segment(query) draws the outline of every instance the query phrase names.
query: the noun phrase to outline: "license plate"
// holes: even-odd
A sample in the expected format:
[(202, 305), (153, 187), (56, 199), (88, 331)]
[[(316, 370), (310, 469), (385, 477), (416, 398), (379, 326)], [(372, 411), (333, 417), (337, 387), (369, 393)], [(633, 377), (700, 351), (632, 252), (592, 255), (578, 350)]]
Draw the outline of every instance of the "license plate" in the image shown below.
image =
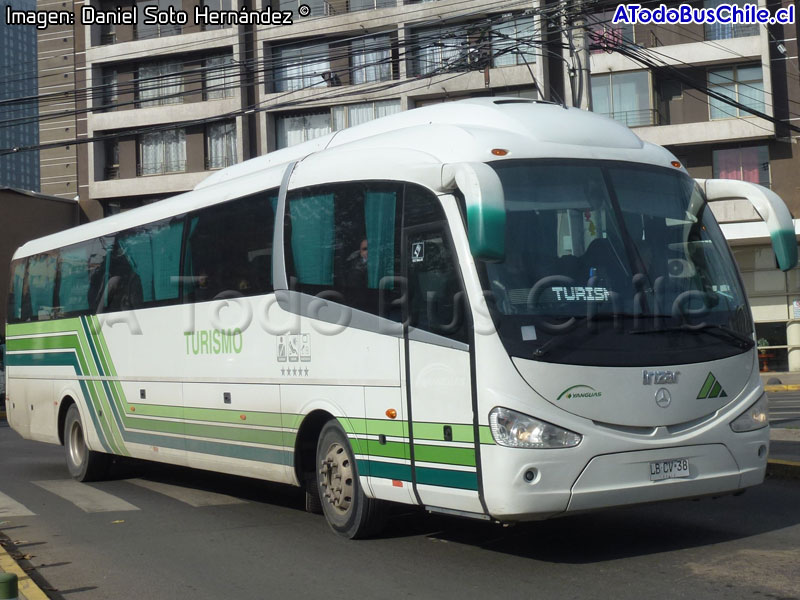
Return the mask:
[(655, 481), (678, 478), (686, 478), (690, 477), (690, 463), (685, 457), (680, 459), (672, 459), (650, 462), (650, 480)]

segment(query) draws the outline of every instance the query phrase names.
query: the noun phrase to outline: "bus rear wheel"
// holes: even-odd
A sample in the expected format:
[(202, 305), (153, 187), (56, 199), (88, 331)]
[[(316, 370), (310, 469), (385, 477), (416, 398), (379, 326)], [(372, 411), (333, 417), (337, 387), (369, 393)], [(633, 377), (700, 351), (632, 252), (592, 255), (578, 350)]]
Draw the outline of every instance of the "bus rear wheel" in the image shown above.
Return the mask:
[(377, 534), (383, 528), (385, 512), (381, 502), (367, 497), (364, 493), (359, 481), (357, 466), (348, 440), (344, 431), (337, 421), (331, 420), (324, 425), (319, 438), (317, 448), (317, 476), (319, 495), (323, 512), (330, 526), (336, 533), (351, 539), (362, 538)]
[(77, 406), (73, 404), (68, 410), (64, 425), (64, 442), (67, 467), (71, 476), (78, 481), (85, 482), (100, 480), (104, 478), (108, 470), (110, 456), (106, 454), (89, 450), (86, 444), (85, 431)]

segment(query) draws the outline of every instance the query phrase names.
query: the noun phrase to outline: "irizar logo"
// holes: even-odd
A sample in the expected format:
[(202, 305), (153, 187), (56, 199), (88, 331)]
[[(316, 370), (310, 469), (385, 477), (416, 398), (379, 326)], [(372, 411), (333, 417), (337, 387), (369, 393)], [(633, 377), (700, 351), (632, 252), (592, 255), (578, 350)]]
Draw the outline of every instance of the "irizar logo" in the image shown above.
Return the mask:
[(721, 385), (712, 373), (710, 371), (703, 385), (698, 394), (697, 399), (716, 398), (728, 397)]
[(649, 385), (653, 384), (657, 385), (674, 384), (678, 383), (678, 375), (681, 373), (677, 371), (653, 371), (643, 370), (643, 385)]
[(602, 393), (589, 386), (580, 384), (578, 385), (572, 386), (563, 391), (557, 398), (557, 401), (563, 398), (570, 399), (597, 398), (601, 397)]

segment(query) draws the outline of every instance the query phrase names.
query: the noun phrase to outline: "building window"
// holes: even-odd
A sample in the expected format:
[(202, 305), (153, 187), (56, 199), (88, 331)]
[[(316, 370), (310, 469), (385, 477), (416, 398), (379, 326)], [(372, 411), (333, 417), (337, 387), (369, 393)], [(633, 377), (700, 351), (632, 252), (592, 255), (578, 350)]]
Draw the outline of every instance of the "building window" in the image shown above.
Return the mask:
[(119, 179), (119, 142), (116, 138), (111, 140), (105, 140), (104, 145), (105, 164), (104, 171), (104, 180)]
[(400, 112), (400, 100), (395, 100), (370, 102), (341, 106), (336, 106), (324, 111), (294, 115), (276, 117), (277, 135), (277, 148), (283, 148), (307, 141), (349, 127), (370, 121), (374, 119)]
[[(745, 24), (723, 23), (716, 22), (716, 23), (704, 25), (705, 40), (718, 40), (751, 36), (759, 35), (759, 28), (758, 24)], [(744, 6), (746, 0), (705, 0), (704, 5), (707, 8), (716, 7), (723, 3), (733, 5)]]
[(363, 10), (377, 9), (389, 7), (395, 7), (397, 4), (397, 0), (350, 0), (347, 4), (348, 8), (348, 12), (351, 12)]
[(215, 169), (224, 168), (232, 165), (237, 162), (237, 145), (236, 126), (235, 121), (228, 121), (209, 124), (206, 128), (206, 169)]
[(492, 67), (529, 64), (536, 61), (535, 47), (536, 37), (533, 17), (525, 17), (492, 24), (491, 31)]
[(755, 323), (758, 350), (759, 368), (760, 372), (785, 372), (789, 371), (786, 322)]
[(275, 91), (281, 92), (298, 90), (313, 87), (327, 87), (327, 81), (323, 78), (323, 74), (329, 74), (331, 70), (328, 44), (317, 44), (290, 48), (274, 48), (274, 54), (276, 67), (275, 72)]
[(332, 122), (333, 130), (336, 131), (357, 125), (382, 117), (397, 113), (401, 110), (399, 100), (383, 101), (362, 103), (343, 106), (332, 107)]
[(143, 134), (138, 137), (139, 149), (139, 175), (153, 175), (185, 171), (186, 163), (186, 141), (184, 128)]
[(183, 85), (182, 66), (180, 62), (173, 61), (157, 62), (139, 65), (137, 81), (138, 101), (138, 107), (145, 107), (183, 103)]
[(357, 84), (390, 80), (392, 76), (391, 53), (391, 38), (387, 35), (363, 38), (355, 41), (351, 44), (352, 83)]
[(182, 10), (182, 0), (137, 0), (136, 4), (137, 18), (135, 32), (137, 39), (146, 39), (176, 35), (181, 34), (181, 26), (177, 24), (144, 24), (146, 17), (144, 11), (146, 7), (151, 6), (157, 7), (159, 11), (166, 12), (171, 8), (175, 11)]
[(587, 16), (587, 23), (589, 31), (589, 41), (591, 48), (591, 53), (600, 53), (610, 51), (625, 44), (634, 44), (634, 29), (632, 23), (623, 23), (613, 24), (614, 11), (607, 11)]
[(218, 55), (205, 59), (204, 80), (205, 100), (228, 98), (235, 96), (235, 91), (238, 86), (238, 70), (234, 63), (232, 54)]
[(276, 117), (277, 139), (277, 148), (283, 148), (295, 145), (331, 133), (331, 111), (322, 112), (288, 116), (280, 116)]
[[(709, 89), (741, 104), (748, 108), (760, 112), (764, 112), (764, 95), (761, 65), (748, 65), (746, 66), (737, 66), (721, 69), (711, 70), (708, 75)], [(750, 112), (728, 104), (718, 99), (709, 98), (710, 114), (711, 119), (720, 119), (750, 116)]]
[[(201, 0), (201, 5), (209, 10), (218, 12), (223, 11), (232, 11), (232, 0)], [(203, 21), (202, 26), (203, 31), (221, 29), (231, 27), (231, 25), (225, 24), (208, 24)]]
[(116, 41), (116, 25), (112, 23), (110, 24), (102, 24), (100, 27), (100, 44), (103, 45), (114, 44)]
[(432, 75), (465, 69), (469, 63), (469, 39), (466, 26), (458, 26), (412, 30), (410, 37), (410, 53), (411, 57), (410, 72), (411, 76), (419, 76)]
[(769, 154), (767, 146), (751, 146), (745, 147), (713, 151), (713, 178), (741, 180), (755, 183), (766, 187), (770, 186)]
[(107, 109), (114, 108), (118, 101), (118, 74), (116, 68), (110, 67), (112, 68), (104, 68), (102, 72), (102, 88), (100, 96), (100, 104), (102, 108)]
[(594, 112), (616, 120), (630, 127), (659, 124), (656, 113), (651, 108), (650, 80), (648, 71), (632, 71), (628, 72), (616, 72), (599, 75), (592, 75), (591, 79), (593, 108)]

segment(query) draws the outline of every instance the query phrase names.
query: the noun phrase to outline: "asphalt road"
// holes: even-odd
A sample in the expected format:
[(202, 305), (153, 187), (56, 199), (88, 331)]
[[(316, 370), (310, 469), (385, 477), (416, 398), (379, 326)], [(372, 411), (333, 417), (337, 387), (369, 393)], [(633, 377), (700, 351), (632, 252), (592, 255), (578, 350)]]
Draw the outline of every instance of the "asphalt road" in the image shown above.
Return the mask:
[(769, 411), (770, 423), (772, 427), (789, 427), (800, 428), (800, 392), (779, 392), (777, 393), (768, 393), (769, 403)]
[(506, 528), (491, 524), (429, 515), (412, 510), (397, 510), (381, 539), (354, 542), (335, 537), (321, 517), (301, 511), (302, 496), (292, 488), (222, 475), (155, 465), (134, 465), (119, 469), (115, 480), (91, 484), (73, 484), (67, 477), (61, 447), (23, 441), (2, 422), (0, 430), (0, 526), (10, 551), (29, 556), (21, 565), (37, 567), (33, 576), (55, 600), (334, 598), (599, 598), (800, 598), (800, 481), (770, 480), (740, 497), (678, 502), (613, 510)]

